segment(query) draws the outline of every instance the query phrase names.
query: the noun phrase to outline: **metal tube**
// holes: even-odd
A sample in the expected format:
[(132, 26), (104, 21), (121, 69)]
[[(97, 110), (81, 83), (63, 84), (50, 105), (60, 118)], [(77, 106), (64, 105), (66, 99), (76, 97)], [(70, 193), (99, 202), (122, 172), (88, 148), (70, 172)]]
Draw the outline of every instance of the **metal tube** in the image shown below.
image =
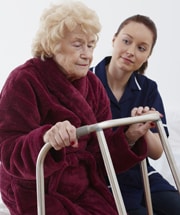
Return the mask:
[(139, 116), (129, 117), (117, 119), (114, 119), (101, 122), (94, 124), (84, 126), (77, 128), (77, 137), (80, 137), (84, 135), (89, 134), (89, 133), (98, 131), (100, 129), (104, 129), (108, 128), (113, 127), (124, 125), (126, 125), (143, 122), (151, 121), (155, 121), (159, 119), (159, 115), (155, 113), (154, 114), (150, 114)]
[(140, 163), (142, 176), (143, 177), (144, 191), (146, 199), (146, 203), (148, 214), (149, 215), (153, 215), (153, 211), (151, 198), (151, 194), (150, 190), (149, 181), (147, 169), (147, 166), (146, 159), (145, 159)]
[(124, 203), (120, 190), (117, 179), (114, 168), (112, 161), (107, 144), (104, 134), (103, 130), (100, 130), (96, 132), (99, 143), (99, 144), (106, 169), (107, 174), (109, 179), (113, 194), (116, 204), (116, 205), (118, 212), (119, 215), (127, 215), (127, 213), (125, 208)]
[(170, 168), (174, 179), (174, 181), (179, 192), (180, 194), (180, 174), (177, 167), (175, 159), (174, 159), (172, 151), (168, 142), (168, 138), (167, 137), (161, 120), (159, 120), (156, 122), (158, 129), (161, 140), (164, 151)]
[(36, 164), (36, 180), (37, 198), (37, 205), (38, 215), (45, 215), (45, 199), (44, 182), (44, 160), (48, 151), (50, 150), (51, 146), (49, 143), (46, 143), (42, 148), (38, 156)]

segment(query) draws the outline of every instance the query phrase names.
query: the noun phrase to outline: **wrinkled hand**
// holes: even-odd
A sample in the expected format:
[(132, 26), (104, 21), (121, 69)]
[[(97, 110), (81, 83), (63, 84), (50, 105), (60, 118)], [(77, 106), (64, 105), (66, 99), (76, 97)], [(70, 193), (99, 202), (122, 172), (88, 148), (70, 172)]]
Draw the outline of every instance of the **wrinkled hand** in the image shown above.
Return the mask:
[(48, 130), (45, 134), (43, 138), (44, 142), (49, 142), (55, 150), (59, 150), (65, 147), (71, 146), (74, 147), (78, 147), (78, 143), (76, 135), (76, 128), (68, 121), (62, 121), (64, 122), (59, 122), (57, 123)]

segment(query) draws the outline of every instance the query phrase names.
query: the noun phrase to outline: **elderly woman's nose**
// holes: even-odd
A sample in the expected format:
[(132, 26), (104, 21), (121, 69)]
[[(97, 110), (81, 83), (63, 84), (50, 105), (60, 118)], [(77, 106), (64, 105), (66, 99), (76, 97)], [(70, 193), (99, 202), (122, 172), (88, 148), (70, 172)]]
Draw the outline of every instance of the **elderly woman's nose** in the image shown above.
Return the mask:
[(92, 57), (93, 53), (93, 49), (92, 49), (88, 47), (83, 47), (83, 49), (81, 53), (81, 57), (83, 58), (87, 58)]

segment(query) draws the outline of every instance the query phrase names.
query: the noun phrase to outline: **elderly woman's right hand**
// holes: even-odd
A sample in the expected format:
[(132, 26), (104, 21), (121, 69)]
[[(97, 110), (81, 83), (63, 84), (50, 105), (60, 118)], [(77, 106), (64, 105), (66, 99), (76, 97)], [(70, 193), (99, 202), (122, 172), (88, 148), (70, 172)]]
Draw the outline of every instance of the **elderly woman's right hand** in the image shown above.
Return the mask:
[(78, 147), (78, 143), (76, 133), (76, 128), (68, 121), (62, 121), (64, 122), (59, 122), (57, 123), (48, 130), (45, 134), (43, 138), (44, 142), (49, 142), (55, 150), (59, 150), (65, 147), (71, 146), (74, 147)]

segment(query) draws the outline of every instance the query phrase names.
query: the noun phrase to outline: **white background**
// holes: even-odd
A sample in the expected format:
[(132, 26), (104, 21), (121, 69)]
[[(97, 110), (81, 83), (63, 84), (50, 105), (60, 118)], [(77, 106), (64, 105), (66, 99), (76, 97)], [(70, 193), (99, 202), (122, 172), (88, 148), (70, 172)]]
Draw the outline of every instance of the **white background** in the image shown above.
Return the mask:
[[(170, 122), (169, 124), (171, 129), (170, 137), (171, 137), (170, 141), (174, 151), (173, 151), (178, 162), (178, 166), (180, 170), (180, 154), (179, 149), (180, 135), (179, 137), (180, 129), (180, 113), (178, 104), (180, 99), (180, 84), (179, 80), (180, 64), (180, 36), (179, 23), (180, 19), (179, 0), (96, 0), (81, 0), (96, 11), (100, 18), (102, 29), (97, 47), (95, 50), (93, 65), (94, 65), (105, 56), (111, 54), (111, 40), (119, 25), (125, 18), (135, 14), (141, 14), (149, 16), (157, 25), (158, 33), (158, 39), (152, 55), (149, 60), (149, 66), (146, 75), (155, 80), (159, 86), (159, 90), (164, 101), (166, 112)], [(39, 23), (39, 19), (43, 9), (49, 6), (50, 3), (54, 3), (59, 1), (43, 0), (7, 0), (1, 1), (0, 14), (0, 89), (1, 89), (10, 71), (31, 57), (31, 44)], [(164, 165), (165, 161), (163, 159), (162, 162), (156, 162), (160, 170), (164, 171), (164, 172), (168, 178), (168, 168)], [(5, 211), (0, 205), (1, 215)]]
[[(95, 51), (93, 65), (97, 63), (100, 59), (106, 55), (110, 55), (112, 49), (111, 40), (121, 21), (122, 21), (129, 16), (139, 13), (148, 16), (156, 23), (158, 31), (158, 39), (152, 55), (149, 60), (149, 66), (146, 75), (155, 80), (156, 80), (159, 86), (159, 90), (163, 98), (166, 110), (177, 107), (180, 99), (180, 84), (178, 79), (180, 70), (180, 44), (179, 40), (180, 36), (179, 24), (180, 16), (178, 0), (107, 0), (103, 1), (93, 0), (81, 0), (96, 11), (100, 18), (102, 29), (97, 47)], [(1, 1), (0, 18), (0, 26), (1, 30), (0, 37), (0, 88), (1, 89), (8, 75), (12, 69), (31, 57), (31, 44), (39, 23), (39, 18), (44, 8), (48, 7), (50, 3), (54, 3), (59, 1), (43, 0), (32, 0), (28, 1), (24, 0), (7, 0), (2, 2)]]

